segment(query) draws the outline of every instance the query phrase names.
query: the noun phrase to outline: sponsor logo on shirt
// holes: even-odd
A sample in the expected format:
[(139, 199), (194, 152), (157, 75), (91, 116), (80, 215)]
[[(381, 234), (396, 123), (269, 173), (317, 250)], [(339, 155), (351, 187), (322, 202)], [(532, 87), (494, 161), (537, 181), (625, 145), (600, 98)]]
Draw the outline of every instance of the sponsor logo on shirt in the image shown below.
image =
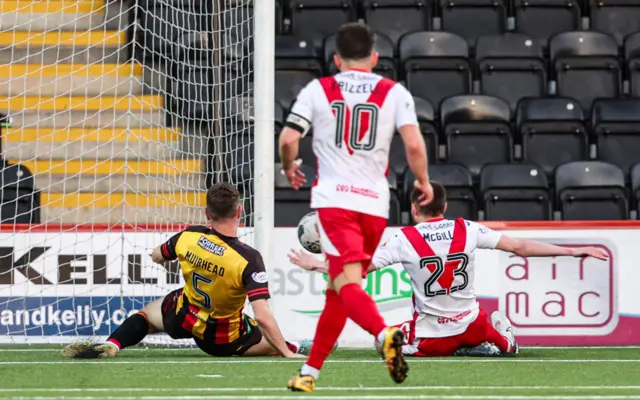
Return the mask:
[(459, 322), (469, 315), (473, 311), (469, 310), (468, 310), (451, 318), (445, 317), (438, 317), (437, 321), (439, 325), (440, 324), (446, 324), (454, 322)]
[(198, 246), (207, 251), (222, 257), (223, 254), (226, 249), (226, 247), (218, 245), (207, 239), (207, 238), (203, 236), (199, 239), (198, 244)]
[(255, 282), (260, 283), (266, 283), (268, 280), (267, 273), (265, 272), (255, 272), (252, 274), (252, 278)]

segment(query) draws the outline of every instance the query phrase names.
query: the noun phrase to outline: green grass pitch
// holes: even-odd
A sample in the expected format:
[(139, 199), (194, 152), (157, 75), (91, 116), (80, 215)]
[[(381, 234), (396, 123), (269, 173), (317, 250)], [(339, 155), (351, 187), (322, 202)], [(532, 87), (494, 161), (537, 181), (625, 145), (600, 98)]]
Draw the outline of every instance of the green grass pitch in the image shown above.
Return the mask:
[(519, 358), (487, 358), (409, 359), (410, 369), (408, 380), (402, 385), (393, 384), (384, 366), (373, 350), (340, 350), (334, 353), (322, 372), (317, 391), (311, 394), (289, 393), (284, 388), (289, 377), (295, 373), (301, 364), (301, 360), (287, 360), (280, 358), (244, 358), (218, 359), (209, 357), (195, 349), (151, 349), (137, 348), (124, 350), (118, 358), (110, 360), (68, 360), (59, 356), (59, 347), (0, 347), (0, 398), (17, 398), (33, 400), (60, 398), (102, 398), (162, 400), (191, 399), (279, 399), (285, 397), (357, 400), (378, 399), (511, 400), (528, 399), (640, 399), (640, 348), (523, 349)]

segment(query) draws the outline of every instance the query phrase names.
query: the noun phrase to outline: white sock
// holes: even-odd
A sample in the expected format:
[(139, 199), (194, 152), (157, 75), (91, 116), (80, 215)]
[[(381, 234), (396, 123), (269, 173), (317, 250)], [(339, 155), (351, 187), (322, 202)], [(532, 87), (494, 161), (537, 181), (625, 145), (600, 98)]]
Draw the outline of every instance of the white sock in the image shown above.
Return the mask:
[(381, 344), (384, 343), (385, 337), (386, 328), (385, 327), (376, 337), (377, 339)]
[(311, 376), (317, 379), (319, 378), (320, 370), (317, 369), (309, 366), (306, 364), (304, 364), (301, 369), (301, 370), (300, 374), (304, 376), (304, 375)]

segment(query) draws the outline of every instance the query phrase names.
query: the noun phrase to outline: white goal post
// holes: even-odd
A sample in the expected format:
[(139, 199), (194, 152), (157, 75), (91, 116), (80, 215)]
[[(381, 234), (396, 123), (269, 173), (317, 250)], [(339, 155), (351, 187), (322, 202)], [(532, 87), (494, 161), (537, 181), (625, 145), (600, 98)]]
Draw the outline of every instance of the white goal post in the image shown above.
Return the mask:
[[(0, 344), (57, 344), (88, 338), (102, 340), (130, 315), (150, 301), (181, 287), (182, 278), (175, 264), (153, 265), (150, 250), (186, 226), (204, 223), (205, 189), (214, 181), (227, 180), (240, 187), (246, 211), (240, 237), (261, 252), (270, 271), (274, 224), (274, 60), (275, 2), (246, 0), (5, 0), (0, 1), (0, 125), (1, 133), (0, 190)], [(176, 341), (159, 334), (144, 343), (163, 346), (191, 345), (192, 341)]]

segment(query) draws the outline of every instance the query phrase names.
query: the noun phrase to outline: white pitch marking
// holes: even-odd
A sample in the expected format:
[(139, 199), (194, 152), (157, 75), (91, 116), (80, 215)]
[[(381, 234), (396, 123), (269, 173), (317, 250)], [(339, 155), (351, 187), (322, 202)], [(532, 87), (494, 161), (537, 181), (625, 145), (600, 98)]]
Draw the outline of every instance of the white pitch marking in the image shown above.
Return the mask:
[[(520, 347), (521, 350), (535, 350), (539, 349), (544, 350), (578, 350), (591, 349), (595, 350), (608, 349), (640, 349), (640, 346), (632, 345), (630, 346), (534, 346)], [(175, 348), (141, 347), (126, 348), (126, 352), (135, 351), (166, 351), (171, 352), (194, 351), (202, 351), (196, 347)], [(0, 348), (0, 352), (59, 352), (61, 348), (36, 348), (22, 349)], [(341, 350), (355, 351), (372, 350), (368, 348), (341, 348)]]
[[(640, 399), (640, 395), (587, 395), (565, 396), (551, 395), (537, 396), (515, 395), (412, 395), (411, 399), (437, 400), (435, 399), (456, 400), (615, 400)], [(242, 395), (223, 395), (219, 396), (135, 396), (118, 397), (114, 396), (96, 397), (89, 396), (71, 397), (61, 397), (57, 396), (51, 397), (44, 396), (32, 397), (4, 397), (0, 399), (15, 400), (61, 400), (74, 399), (97, 400), (111, 399), (116, 400), (192, 400), (210, 399), (227, 400), (282, 400), (282, 395), (264, 395), (250, 396)], [(359, 400), (384, 400), (391, 399), (406, 400), (406, 396), (384, 395), (368, 395), (364, 396), (360, 395), (342, 396), (329, 395), (325, 396), (305, 395), (293, 396), (285, 397), (292, 399), (304, 399)]]
[[(395, 387), (387, 386), (385, 387), (320, 387), (315, 389), (318, 391), (406, 391), (429, 390), (555, 390), (640, 390), (640, 386), (399, 386)], [(221, 387), (223, 388), (207, 387), (201, 388), (183, 388), (179, 389), (173, 388), (2, 388), (1, 390), (7, 392), (171, 392), (175, 391), (190, 392), (257, 392), (286, 391), (281, 387), (243, 388)], [(220, 375), (197, 375), (203, 377), (223, 377)]]
[(196, 376), (198, 377), (205, 378), (223, 378), (223, 376), (221, 375), (214, 375), (216, 374), (210, 375), (204, 374), (200, 374)]
[[(118, 360), (108, 361), (6, 361), (0, 362), (0, 365), (86, 365), (91, 364), (110, 365), (127, 364), (154, 365), (165, 364), (169, 365), (190, 364), (273, 364), (300, 363), (299, 360), (272, 359), (264, 360), (253, 360), (249, 359), (243, 360), (238, 359), (224, 360), (206, 360), (178, 360), (156, 361), (131, 361), (127, 360), (123, 361)], [(506, 358), (470, 359), (412, 359), (409, 363), (426, 363), (430, 364), (439, 363), (453, 363), (460, 364), (483, 363), (640, 363), (640, 359), (577, 359), (573, 360), (567, 359), (528, 359)], [(354, 359), (356, 360), (327, 360), (326, 363), (362, 364), (379, 363), (383, 362), (379, 360)]]

